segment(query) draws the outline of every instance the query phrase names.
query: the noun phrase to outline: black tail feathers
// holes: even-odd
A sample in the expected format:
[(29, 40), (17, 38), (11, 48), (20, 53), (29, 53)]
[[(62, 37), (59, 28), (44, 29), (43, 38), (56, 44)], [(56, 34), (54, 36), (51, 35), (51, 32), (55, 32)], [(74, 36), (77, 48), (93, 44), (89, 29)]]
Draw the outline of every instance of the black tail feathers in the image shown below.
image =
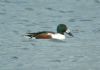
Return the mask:
[(36, 36), (38, 34), (36, 33), (28, 33), (24, 36), (27, 36), (31, 38)]

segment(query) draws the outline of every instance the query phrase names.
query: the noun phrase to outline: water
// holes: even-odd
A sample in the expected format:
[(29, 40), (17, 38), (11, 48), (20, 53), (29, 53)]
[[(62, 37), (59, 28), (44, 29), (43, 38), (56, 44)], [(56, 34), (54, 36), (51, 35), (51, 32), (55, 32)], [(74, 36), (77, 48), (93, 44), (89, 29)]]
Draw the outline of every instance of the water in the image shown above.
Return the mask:
[[(99, 70), (100, 68), (100, 0), (52, 0), (0, 0), (0, 70)], [(74, 37), (68, 37), (66, 34), (66, 39), (63, 41), (43, 40), (26, 39), (24, 36), (25, 33), (30, 32), (35, 32), (45, 30), (52, 31), (56, 32), (56, 26), (61, 23), (63, 23), (67, 25), (73, 33)]]

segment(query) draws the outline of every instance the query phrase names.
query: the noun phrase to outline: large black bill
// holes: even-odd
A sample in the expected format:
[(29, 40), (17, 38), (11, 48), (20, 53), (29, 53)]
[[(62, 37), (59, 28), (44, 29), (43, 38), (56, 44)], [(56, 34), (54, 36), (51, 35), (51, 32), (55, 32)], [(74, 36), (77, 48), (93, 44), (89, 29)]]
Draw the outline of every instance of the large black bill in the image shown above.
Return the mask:
[(66, 33), (69, 35), (73, 37), (73, 35), (70, 31), (69, 33)]

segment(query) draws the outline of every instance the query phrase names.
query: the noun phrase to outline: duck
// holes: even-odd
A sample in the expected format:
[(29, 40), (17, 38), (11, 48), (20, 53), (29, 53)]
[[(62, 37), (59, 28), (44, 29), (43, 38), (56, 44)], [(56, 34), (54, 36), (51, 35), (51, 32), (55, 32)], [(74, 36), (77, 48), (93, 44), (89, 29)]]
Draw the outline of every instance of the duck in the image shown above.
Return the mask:
[(43, 31), (30, 33), (28, 33), (24, 36), (27, 36), (31, 38), (40, 39), (51, 39), (64, 40), (65, 38), (65, 33), (69, 34), (68, 35), (73, 37), (73, 35), (68, 27), (64, 24), (59, 24), (57, 27), (57, 32), (56, 33), (51, 31)]

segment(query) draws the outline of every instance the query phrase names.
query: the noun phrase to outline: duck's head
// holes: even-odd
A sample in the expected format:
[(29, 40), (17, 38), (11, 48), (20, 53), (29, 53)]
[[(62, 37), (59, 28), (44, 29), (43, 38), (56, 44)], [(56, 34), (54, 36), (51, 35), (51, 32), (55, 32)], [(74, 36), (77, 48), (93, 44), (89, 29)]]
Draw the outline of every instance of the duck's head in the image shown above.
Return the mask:
[(65, 24), (59, 24), (57, 27), (57, 33), (64, 34), (66, 32), (68, 35), (73, 36), (73, 35)]

